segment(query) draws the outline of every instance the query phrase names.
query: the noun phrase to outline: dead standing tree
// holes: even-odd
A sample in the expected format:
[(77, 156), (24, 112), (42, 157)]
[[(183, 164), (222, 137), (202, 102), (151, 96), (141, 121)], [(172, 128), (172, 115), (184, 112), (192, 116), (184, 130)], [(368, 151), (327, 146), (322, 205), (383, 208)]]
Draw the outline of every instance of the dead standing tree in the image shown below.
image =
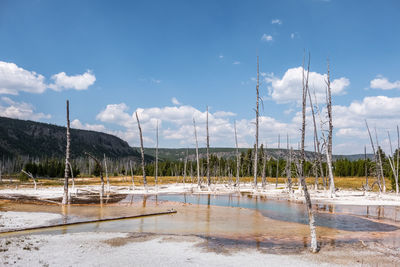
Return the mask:
[(210, 173), (210, 168), (209, 151), (209, 136), (208, 119), (209, 114), (208, 111), (208, 107), (207, 105), (206, 118), (206, 143), (207, 147), (206, 152), (207, 160), (207, 184), (210, 189), (211, 182)]
[(87, 152), (85, 152), (86, 155), (94, 160), (98, 166), (100, 171), (101, 190), (100, 191), (100, 198), (101, 202), (104, 195), (104, 183), (103, 172), (103, 168), (101, 162), (95, 157), (91, 154)]
[(235, 135), (236, 153), (236, 181), (235, 186), (238, 187), (239, 187), (240, 182), (239, 178), (240, 172), (240, 156), (238, 147), (237, 134), (236, 125), (236, 121), (234, 121), (234, 131)]
[(257, 173), (258, 167), (257, 169), (258, 157), (258, 147), (259, 127), (259, 99), (260, 101), (259, 92), (259, 58), (257, 55), (257, 76), (256, 93), (257, 97), (256, 102), (256, 123), (255, 121), (256, 127), (255, 141), (254, 158), (254, 187), (256, 190), (257, 186)]
[(137, 112), (135, 112), (138, 126), (140, 138), (141, 150), (141, 161), (142, 165), (143, 179), (143, 183), (145, 188), (147, 189), (147, 182), (145, 170), (145, 163), (144, 150), (143, 141), (142, 130), (140, 124), (139, 118)]
[(157, 119), (156, 134), (156, 153), (155, 158), (156, 156), (155, 163), (155, 185), (157, 188), (158, 176), (158, 145), (159, 141), (158, 132), (158, 121)]
[(201, 183), (200, 185), (200, 170), (199, 157), (198, 144), (197, 133), (195, 120), (193, 117), (194, 132), (196, 147), (196, 153), (197, 169), (197, 183), (200, 188)]
[(332, 167), (332, 145), (333, 131), (332, 114), (332, 110), (331, 91), (330, 76), (329, 59), (327, 62), (327, 79), (326, 83), (327, 87), (326, 89), (327, 99), (327, 109), (329, 126), (327, 148), (327, 163), (328, 167), (330, 192), (332, 198), (335, 194), (335, 187), (333, 174)]
[(266, 170), (267, 154), (267, 147), (265, 141), (265, 146), (263, 146), (262, 153), (262, 160), (263, 164), (262, 169), (262, 187), (264, 190), (267, 184), (266, 175)]
[(107, 184), (107, 191), (110, 192), (110, 184), (109, 177), (108, 173), (107, 162), (105, 154), (104, 155), (104, 163), (106, 176)]
[[(311, 237), (311, 251), (314, 253), (318, 252), (317, 238), (316, 233), (314, 214), (312, 210), (312, 206), (310, 197), (304, 175), (305, 150), (305, 142), (306, 120), (306, 110), (307, 92), (308, 88), (304, 83), (304, 60), (303, 62), (303, 78), (302, 101), (302, 118), (301, 141), (301, 152), (299, 166), (299, 176), (300, 180), (304, 193), (307, 208), (309, 220), (310, 233)], [(306, 84), (308, 84), (308, 80), (307, 82)]]
[(276, 179), (275, 188), (279, 187), (278, 186), (279, 169), (280, 157), (280, 134), (278, 134), (278, 148), (277, 152), (276, 167), (277, 165), (276, 170)]
[(70, 129), (69, 110), (69, 100), (67, 100), (66, 103), (66, 114), (67, 120), (66, 139), (67, 139), (66, 150), (65, 168), (64, 175), (64, 190), (63, 194), (62, 203), (64, 205), (68, 204), (69, 200), (68, 186), (68, 182), (70, 167), (69, 169), (70, 149)]
[[(366, 127), (368, 131), (369, 136), (371, 145), (373, 151), (375, 163), (375, 168), (377, 180), (374, 184), (377, 183), (379, 190), (379, 192), (382, 192), (382, 189), (380, 179), (380, 173), (378, 167), (378, 160), (374, 145), (370, 131), (367, 121), (365, 120)], [(372, 187), (373, 189), (373, 184)]]
[(29, 172), (22, 169), (21, 172), (22, 172), (28, 176), (33, 180), (34, 186), (34, 190), (38, 189), (37, 188), (37, 184), (35, 179), (33, 175), (31, 175), (33, 174)]
[[(391, 139), (389, 131), (386, 133), (388, 134), (390, 149), (391, 154), (388, 156), (389, 160), (390, 166), (392, 170), (394, 178), (395, 178), (396, 194), (400, 193), (399, 192), (398, 179), (398, 162), (396, 166), (396, 162), (394, 160), (395, 156), (393, 152)], [(397, 152), (397, 160), (398, 158), (398, 149), (394, 152)], [(397, 126), (397, 130), (398, 132), (398, 128)]]
[(383, 166), (381, 154), (381, 150), (379, 144), (377, 132), (375, 127), (375, 135), (376, 139), (377, 151), (379, 163), (379, 168), (380, 174), (382, 181), (381, 186), (382, 184), (382, 192), (385, 193), (386, 191), (385, 176), (384, 178)]

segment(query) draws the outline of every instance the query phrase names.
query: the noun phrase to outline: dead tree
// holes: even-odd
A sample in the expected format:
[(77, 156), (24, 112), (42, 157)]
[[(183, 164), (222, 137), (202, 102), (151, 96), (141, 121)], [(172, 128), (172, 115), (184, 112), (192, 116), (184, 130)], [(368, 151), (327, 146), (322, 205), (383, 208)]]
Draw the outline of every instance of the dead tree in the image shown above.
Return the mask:
[(158, 176), (158, 145), (159, 141), (158, 134), (158, 122), (157, 120), (156, 133), (156, 153), (155, 157), (156, 155), (155, 168), (155, 184), (157, 188)]
[(378, 158), (379, 162), (379, 166), (380, 174), (382, 181), (381, 186), (382, 184), (382, 190), (384, 194), (386, 191), (385, 177), (384, 176), (382, 160), (381, 155), (379, 148), (380, 148), (376, 128), (375, 129), (375, 133), (377, 149)]
[(195, 119), (193, 118), (194, 131), (196, 147), (196, 153), (197, 169), (197, 183), (200, 188), (201, 183), (200, 185), (200, 169), (199, 158), (198, 145), (197, 132), (196, 128)]
[(73, 169), (71, 164), (70, 162), (68, 163), (70, 170), (70, 174), (72, 182), (72, 189), (74, 192), (75, 187), (74, 178)]
[(209, 153), (209, 136), (208, 119), (208, 107), (207, 105), (206, 122), (206, 143), (207, 147), (206, 151), (207, 161), (207, 182), (209, 188), (211, 184), (210, 174), (210, 170)]
[(291, 195), (292, 193), (292, 180), (291, 175), (292, 175), (291, 171), (292, 157), (292, 149), (289, 150), (289, 136), (287, 133), (287, 148), (288, 154), (287, 152), (286, 169), (287, 183), (288, 189), (288, 191)]
[(302, 118), (301, 141), (301, 151), (299, 174), (301, 184), (303, 188), (307, 209), (308, 213), (311, 238), (311, 251), (314, 253), (318, 252), (317, 240), (315, 223), (314, 216), (312, 209), (312, 206), (310, 197), (304, 175), (305, 147), (305, 142), (306, 120), (306, 108), (307, 92), (308, 88), (304, 83), (304, 60), (303, 62), (303, 79), (302, 102)]
[(365, 190), (368, 191), (369, 189), (368, 174), (368, 164), (367, 159), (366, 146), (364, 146), (364, 158), (365, 174), (366, 183), (365, 186)]
[(66, 149), (65, 170), (64, 173), (64, 189), (62, 203), (64, 205), (68, 204), (69, 199), (68, 188), (69, 169), (70, 149), (70, 129), (69, 110), (69, 100), (67, 100), (66, 103), (66, 111), (67, 121), (66, 138), (67, 140)]
[(237, 134), (236, 126), (236, 122), (235, 120), (234, 125), (235, 138), (236, 150), (236, 182), (235, 186), (239, 187), (240, 182), (239, 178), (240, 172), (240, 156), (238, 147)]
[(265, 143), (265, 149), (263, 145), (262, 154), (262, 159), (263, 163), (262, 172), (262, 187), (265, 188), (267, 184), (266, 175), (266, 169), (267, 153), (267, 148)]
[(35, 179), (33, 175), (29, 172), (22, 169), (21, 172), (22, 172), (27, 175), (33, 180), (34, 186), (34, 190), (38, 189), (37, 188), (37, 184)]
[[(320, 149), (320, 141), (318, 137), (318, 133), (315, 115), (314, 107), (312, 102), (311, 93), (308, 87), (308, 84), (306, 84), (309, 98), (313, 121), (314, 131), (314, 151), (316, 154), (315, 167), (317, 170), (318, 166), (322, 177), (324, 189), (326, 189), (326, 182), (323, 170), (322, 161), (322, 157)], [(318, 187), (318, 170), (315, 172), (317, 173), (316, 178), (316, 190)], [(307, 80), (308, 82), (309, 68), (310, 64), (308, 64), (307, 75)], [(310, 56), (309, 54), (309, 58), (310, 60)]]
[[(387, 131), (389, 140), (390, 148), (391, 153), (388, 158), (389, 158), (389, 162), (393, 173), (393, 175), (395, 179), (396, 190), (396, 194), (400, 193), (399, 192), (398, 183), (398, 174), (397, 169), (398, 167), (395, 163), (394, 159), (395, 155), (393, 154), (392, 145), (391, 139), (389, 131)], [(394, 156), (391, 156), (392, 155)]]
[(327, 62), (327, 79), (326, 83), (327, 85), (326, 90), (327, 98), (327, 109), (329, 126), (327, 148), (327, 162), (329, 174), (330, 181), (329, 186), (330, 184), (330, 188), (331, 198), (335, 193), (335, 187), (333, 174), (332, 167), (332, 145), (333, 131), (332, 114), (332, 110), (331, 91), (330, 76), (329, 59)]
[(377, 183), (379, 190), (379, 192), (382, 192), (382, 189), (380, 179), (380, 173), (378, 169), (378, 160), (377, 155), (375, 151), (375, 148), (370, 131), (367, 121), (365, 119), (365, 121), (369, 136), (371, 145), (373, 151), (375, 163), (375, 168), (377, 180), (375, 183)]
[(188, 150), (187, 148), (186, 155), (184, 162), (184, 166), (183, 179), (183, 183), (185, 187), (186, 176), (187, 174), (186, 171), (187, 173), (187, 168), (188, 154)]
[(95, 157), (91, 154), (87, 152), (85, 152), (86, 155), (94, 160), (98, 166), (100, 171), (101, 190), (100, 191), (100, 197), (101, 201), (104, 195), (104, 183), (103, 172), (103, 168), (101, 162)]
[(133, 191), (135, 187), (134, 180), (134, 175), (132, 165), (131, 160), (129, 161), (130, 165), (131, 176), (132, 184), (132, 189)]
[(258, 153), (258, 147), (259, 127), (259, 98), (260, 100), (259, 93), (259, 58), (257, 55), (257, 76), (256, 93), (257, 97), (256, 102), (256, 128), (255, 141), (254, 160), (254, 188), (257, 188), (257, 173)]
[(280, 134), (278, 134), (278, 144), (277, 159), (276, 177), (276, 181), (275, 188), (279, 187), (278, 186), (279, 169), (280, 157)]
[(145, 170), (145, 163), (144, 150), (143, 141), (142, 130), (140, 124), (139, 118), (137, 112), (135, 112), (138, 126), (140, 138), (141, 150), (141, 161), (142, 165), (143, 179), (143, 183), (145, 188), (147, 188), (147, 182)]
[(106, 176), (107, 184), (107, 189), (109, 193), (110, 190), (110, 186), (109, 177), (108, 173), (107, 162), (105, 154), (104, 155), (104, 163)]

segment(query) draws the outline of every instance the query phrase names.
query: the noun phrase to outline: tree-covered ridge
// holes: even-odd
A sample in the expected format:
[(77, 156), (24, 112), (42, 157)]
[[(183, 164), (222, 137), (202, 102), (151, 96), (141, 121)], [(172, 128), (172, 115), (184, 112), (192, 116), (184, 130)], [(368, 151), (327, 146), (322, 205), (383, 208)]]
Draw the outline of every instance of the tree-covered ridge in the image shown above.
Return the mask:
[[(66, 135), (66, 128), (59, 126), (43, 123), (0, 117), (0, 156), (3, 158), (11, 158), (27, 156), (38, 159), (49, 158), (61, 158), (65, 157)], [(115, 136), (109, 134), (85, 130), (71, 129), (71, 157), (76, 158), (84, 156), (84, 152), (88, 152), (98, 157), (103, 157), (104, 153), (107, 157), (116, 158), (130, 157), (134, 160), (138, 160), (140, 155), (136, 149), (129, 146), (128, 143)]]

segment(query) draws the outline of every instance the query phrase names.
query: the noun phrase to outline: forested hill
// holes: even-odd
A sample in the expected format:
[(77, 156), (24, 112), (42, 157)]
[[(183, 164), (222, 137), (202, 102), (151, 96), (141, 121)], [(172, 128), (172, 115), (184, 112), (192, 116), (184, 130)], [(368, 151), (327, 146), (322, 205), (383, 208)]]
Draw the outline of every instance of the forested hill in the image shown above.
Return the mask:
[[(61, 158), (65, 157), (66, 141), (66, 128), (59, 126), (43, 123), (0, 117), (0, 157), (5, 157), (28, 156), (36, 158)], [(129, 146), (128, 143), (115, 136), (109, 134), (85, 130), (71, 129), (71, 158), (84, 157), (84, 152), (88, 152), (98, 157), (103, 157), (103, 154), (110, 158), (115, 158), (132, 157), (133, 160), (139, 161), (140, 155), (137, 149)], [(146, 160), (152, 160), (151, 156)]]
[[(195, 160), (195, 149), (193, 148), (185, 149), (187, 148), (159, 148), (159, 156), (160, 160), (168, 160), (172, 161), (179, 160), (183, 161), (188, 153), (190, 160)], [(227, 159), (236, 157), (236, 148), (210, 148), (209, 153), (215, 156), (220, 157)], [(266, 150), (268, 158), (270, 157), (283, 159), (287, 156), (288, 150), (286, 149), (282, 149), (268, 148)], [(340, 159), (347, 159), (353, 161), (360, 159), (364, 159), (364, 154), (354, 154), (352, 155), (333, 155), (333, 160)], [(314, 160), (316, 153), (309, 151), (305, 151), (306, 159), (309, 160)], [(154, 157), (155, 155), (155, 148), (145, 148), (145, 153)], [(206, 148), (199, 148), (199, 158), (206, 158)], [(239, 153), (249, 154), (249, 148), (239, 148)], [(373, 154), (367, 154), (367, 158), (371, 159), (373, 158)], [(299, 157), (299, 151), (295, 150), (293, 153)], [(325, 155), (322, 155), (324, 161), (325, 159)]]

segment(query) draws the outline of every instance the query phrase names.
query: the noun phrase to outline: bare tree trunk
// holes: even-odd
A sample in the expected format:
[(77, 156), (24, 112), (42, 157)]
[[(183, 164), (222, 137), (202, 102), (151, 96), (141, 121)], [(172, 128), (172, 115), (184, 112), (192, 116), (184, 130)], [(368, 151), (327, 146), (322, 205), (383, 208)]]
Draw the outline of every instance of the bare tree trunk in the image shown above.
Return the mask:
[(279, 169), (280, 157), (280, 134), (278, 134), (278, 144), (277, 159), (276, 177), (276, 181), (275, 188), (279, 187), (278, 186)]
[(235, 138), (236, 150), (236, 182), (235, 186), (239, 187), (240, 182), (239, 178), (240, 172), (240, 156), (238, 148), (237, 133), (236, 126), (236, 122), (235, 120), (234, 125)]
[(188, 156), (188, 150), (187, 148), (186, 155), (184, 162), (184, 168), (183, 179), (183, 183), (185, 187), (186, 175), (187, 166)]
[(207, 135), (206, 139), (207, 147), (206, 151), (207, 159), (207, 182), (209, 188), (211, 184), (210, 174), (210, 170), (209, 153), (209, 137), (208, 120), (208, 106), (207, 106), (206, 123), (206, 135)]
[(397, 135), (398, 139), (397, 154), (397, 159), (396, 172), (396, 176), (397, 178), (395, 182), (396, 184), (396, 194), (399, 194), (399, 185), (398, 181), (399, 175), (399, 156), (400, 144), (400, 140), (399, 127), (397, 124)]
[[(324, 176), (323, 172), (321, 156), (320, 149), (320, 142), (318, 136), (317, 126), (316, 121), (314, 107), (312, 101), (311, 94), (310, 90), (306, 90), (308, 91), (309, 100), (312, 113), (314, 130), (314, 152), (316, 153), (315, 168), (317, 169), (319, 166), (321, 175)], [(318, 189), (318, 170), (316, 170), (316, 176), (315, 185), (316, 189)], [(307, 75), (309, 75), (309, 67), (308, 65)], [(325, 189), (325, 186), (324, 177), (323, 177), (323, 181), (324, 187)]]
[(289, 137), (287, 133), (287, 149), (288, 153), (286, 165), (286, 171), (288, 186), (288, 190), (291, 195), (292, 193), (292, 182), (291, 173), (292, 155), (292, 149), (289, 150)]
[(137, 112), (135, 112), (137, 120), (140, 137), (141, 151), (141, 160), (142, 164), (143, 180), (144, 186), (147, 190), (147, 182), (145, 170), (145, 163), (144, 150), (143, 141), (142, 130), (140, 124), (140, 123)]
[(31, 173), (26, 171), (22, 169), (21, 172), (25, 173), (27, 175), (33, 180), (34, 186), (34, 190), (38, 189), (37, 188), (37, 184), (36, 181), (34, 177)]
[[(306, 104), (308, 85), (308, 75), (307, 78), (306, 85), (304, 85), (304, 62), (303, 64), (303, 81), (302, 104), (302, 124), (301, 147), (301, 153), (299, 175), (300, 173), (300, 181), (302, 185), (304, 193), (307, 208), (308, 212), (310, 232), (311, 236), (311, 251), (314, 253), (318, 252), (317, 240), (315, 223), (310, 196), (308, 190), (304, 175), (305, 148), (306, 114)], [(310, 60), (308, 64), (310, 64)]]
[(196, 128), (195, 119), (193, 118), (194, 131), (196, 146), (196, 153), (197, 169), (197, 183), (200, 188), (201, 183), (200, 185), (200, 169), (199, 158), (198, 145), (197, 132)]
[(372, 138), (367, 121), (365, 120), (366, 125), (370, 139), (372, 149), (374, 154), (375, 164), (376, 167), (375, 168), (377, 180), (377, 183), (379, 188), (379, 192), (382, 192), (382, 189), (380, 181), (380, 173), (378, 169), (378, 162), (377, 155), (375, 151), (375, 147)]
[(265, 143), (265, 149), (263, 145), (263, 152), (262, 150), (263, 154), (262, 152), (263, 159), (261, 160), (263, 160), (262, 175), (262, 187), (265, 188), (267, 184), (266, 175), (266, 163), (267, 157), (266, 152), (267, 154), (267, 148)]
[(158, 176), (158, 145), (159, 141), (158, 134), (158, 122), (157, 120), (156, 135), (156, 154), (155, 171), (155, 184), (157, 188)]
[(69, 102), (67, 99), (66, 103), (67, 123), (66, 140), (67, 138), (66, 151), (65, 167), (64, 178), (64, 191), (63, 195), (62, 204), (64, 205), (68, 204), (69, 199), (68, 201), (69, 196), (68, 191), (68, 187), (69, 169), (69, 165), (68, 167), (70, 156), (70, 129), (69, 110)]
[(330, 75), (329, 60), (327, 63), (327, 108), (329, 123), (328, 141), (327, 152), (327, 162), (329, 170), (330, 184), (329, 182), (330, 188), (331, 198), (335, 193), (335, 187), (333, 174), (332, 169), (332, 143), (333, 133), (332, 112), (331, 92), (330, 79)]
[(382, 162), (381, 153), (379, 151), (380, 146), (379, 145), (377, 133), (376, 128), (375, 129), (375, 133), (376, 139), (377, 149), (379, 164), (380, 173), (382, 181), (382, 190), (384, 194), (386, 191), (385, 179), (383, 170), (383, 166)]
[(95, 157), (89, 153), (87, 152), (85, 152), (86, 155), (94, 160), (99, 167), (100, 171), (101, 188), (100, 195), (101, 203), (102, 201), (102, 199), (104, 195), (104, 183), (103, 172), (103, 168), (101, 162)]
[(396, 173), (396, 166), (394, 160), (394, 156), (392, 148), (392, 144), (390, 134), (388, 130), (388, 136), (389, 140), (390, 148), (391, 153), (388, 158), (389, 158), (389, 162), (395, 179), (396, 187), (396, 194), (398, 194), (398, 182), (397, 184), (398, 178), (398, 173)]
[(72, 191), (76, 190), (75, 189), (74, 176), (72, 166), (70, 162), (68, 163), (70, 170), (71, 177), (72, 183)]
[(365, 173), (366, 182), (365, 189), (367, 191), (369, 191), (368, 173), (368, 166), (367, 157), (366, 150), (366, 146), (364, 146), (364, 157)]
[(106, 176), (107, 184), (107, 191), (110, 192), (110, 186), (109, 177), (108, 173), (107, 162), (105, 154), (103, 154), (104, 156), (104, 163)]
[(254, 160), (254, 188), (257, 188), (257, 173), (258, 153), (258, 149), (259, 121), (259, 76), (259, 58), (257, 55), (257, 79), (256, 92), (257, 96), (256, 103), (256, 128), (255, 141)]
[(135, 187), (134, 180), (134, 175), (132, 165), (131, 160), (129, 161), (130, 165), (131, 175), (132, 185), (132, 189), (133, 191)]

